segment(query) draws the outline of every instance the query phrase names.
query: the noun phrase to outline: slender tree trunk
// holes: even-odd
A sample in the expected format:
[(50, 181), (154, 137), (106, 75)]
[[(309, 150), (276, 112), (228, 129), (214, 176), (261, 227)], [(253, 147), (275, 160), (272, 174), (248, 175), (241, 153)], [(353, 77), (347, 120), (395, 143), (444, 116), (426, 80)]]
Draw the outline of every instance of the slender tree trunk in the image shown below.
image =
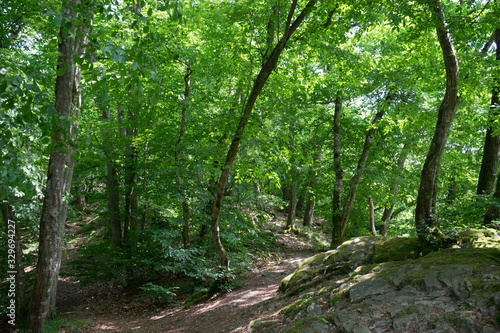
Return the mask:
[[(26, 317), (28, 313), (28, 307), (26, 295), (26, 285), (24, 267), (24, 257), (22, 249), (22, 242), (20, 236), (16, 217), (7, 197), (0, 205), (3, 221), (4, 219), (5, 232), (9, 240), (12, 239), (14, 243), (13, 244), (9, 243), (7, 247), (9, 250), (8, 260), (9, 264), (9, 271), (15, 271), (15, 318), (11, 318), (7, 315), (8, 320), (14, 319), (17, 328), (26, 324)], [(15, 251), (12, 258), (10, 250)], [(4, 189), (0, 188), (0, 198), (3, 190)], [(13, 257), (14, 259), (14, 264), (10, 264)]]
[[(74, 164), (72, 156), (73, 152), (71, 141), (76, 142), (76, 131), (74, 121), (78, 116), (78, 112), (80, 105), (80, 88), (81, 68), (75, 69), (73, 58), (75, 54), (79, 56), (84, 52), (81, 46), (85, 44), (81, 38), (71, 39), (75, 34), (76, 27), (74, 25), (67, 33), (61, 27), (59, 37), (59, 53), (57, 69), (60, 71), (65, 68), (64, 74), (57, 77), (55, 91), (55, 108), (58, 119), (54, 124), (52, 150), (50, 154), (45, 195), (40, 223), (40, 238), (37, 268), (29, 316), (30, 320), (27, 332), (42, 332), (46, 321), (50, 316), (55, 314), (55, 302), (57, 286), (57, 280), (60, 267), (62, 246), (62, 240), (67, 212), (67, 203), (63, 196), (70, 191)], [(71, 22), (77, 13), (72, 12), (72, 7), (78, 5), (78, 0), (73, 2), (65, 2), (63, 9), (63, 17)], [(80, 32), (87, 33), (86, 26), (89, 22), (83, 18)], [(70, 125), (65, 124), (64, 119), (70, 119)]]
[[(119, 182), (114, 159), (113, 157), (114, 153), (114, 146), (103, 145), (103, 149), (107, 157), (106, 165), (107, 167), (106, 184), (107, 206), (108, 206), (109, 222), (111, 233), (111, 244), (118, 247), (122, 245), (122, 232), (121, 227), (120, 204)], [(103, 108), (102, 119), (104, 123), (109, 122), (109, 112), (107, 108)], [(107, 142), (109, 139), (109, 131), (103, 137)]]
[[(500, 101), (499, 97), (500, 87), (500, 78), (495, 78), (495, 85), (492, 90), (492, 97), (490, 107), (490, 112), (483, 152), (482, 162), (479, 176), (477, 190), (477, 195), (490, 194), (493, 192), (497, 175), (500, 156), (500, 138), (498, 120), (500, 116)], [(496, 53), (496, 60), (500, 61), (500, 29), (496, 29), (495, 33)]]
[(224, 191), (232, 165), (236, 157), (239, 145), (252, 112), (254, 105), (268, 78), (273, 71), (284, 48), (286, 43), (304, 19), (315, 6), (316, 0), (310, 0), (303, 10), (291, 24), (297, 3), (297, 0), (293, 0), (284, 29), (283, 35), (267, 59), (263, 63), (261, 70), (257, 76), (244, 108), (240, 122), (235, 132), (229, 149), (226, 158), (216, 191), (216, 198), (213, 211), (211, 224), (213, 245), (221, 259), (221, 265), (227, 269), (229, 266), (229, 257), (222, 244), (220, 239), (219, 222), (220, 213)]
[(390, 92), (386, 97), (384, 102), (373, 119), (371, 128), (366, 135), (364, 146), (355, 172), (351, 183), (348, 195), (344, 204), (340, 218), (336, 225), (334, 225), (334, 229), (332, 235), (332, 242), (331, 247), (334, 248), (338, 247), (342, 242), (349, 218), (350, 211), (355, 200), (357, 189), (361, 180), (371, 146), (377, 130), (377, 125), (382, 118), (390, 102), (395, 97)]
[(297, 184), (294, 179), (293, 181), (290, 192), (290, 199), (288, 212), (288, 216), (286, 226), (288, 228), (293, 228), (294, 226), (296, 214), (297, 198)]
[(443, 53), (447, 82), (445, 95), (438, 112), (438, 118), (435, 133), (433, 138), (422, 170), (420, 186), (418, 193), (415, 214), (415, 220), (417, 233), (420, 239), (425, 240), (430, 229), (436, 225), (436, 221), (432, 215), (432, 196), (435, 185), (436, 176), (438, 171), (446, 143), (449, 131), (459, 105), (458, 86), (459, 88), (459, 67), (458, 62), (451, 38), (446, 23), (445, 16), (439, 1), (431, 1), (430, 6), (437, 21), (437, 35)]
[[(314, 190), (318, 182), (318, 178), (316, 174), (316, 170), (313, 170), (313, 178), (310, 183), (309, 190), (310, 192), (307, 199), (305, 211), (303, 221), (303, 226), (311, 228), (313, 223), (314, 210), (315, 204), (315, 199)], [(317, 153), (314, 157), (314, 160), (315, 164), (321, 161), (321, 153)]]
[(293, 228), (295, 223), (296, 216), (297, 200), (297, 190), (298, 186), (297, 181), (297, 173), (295, 163), (294, 129), (295, 125), (295, 120), (294, 118), (289, 126), (289, 130), (290, 136), (289, 135), (290, 143), (289, 149), (291, 157), (290, 162), (291, 169), (290, 176), (291, 177), (290, 198), (288, 208), (288, 214), (286, 226), (288, 228)]
[(185, 90), (183, 100), (182, 110), (181, 115), (181, 123), (179, 137), (177, 142), (175, 146), (175, 161), (177, 169), (176, 176), (176, 184), (178, 188), (178, 193), (181, 198), (182, 211), (183, 223), (182, 236), (184, 248), (189, 248), (189, 224), (190, 212), (188, 203), (186, 197), (182, 188), (180, 172), (181, 165), (179, 156), (181, 151), (181, 146), (184, 136), (186, 125), (186, 115), (187, 105), (189, 100), (190, 82), (190, 77), (192, 70), (186, 62), (186, 75), (184, 76)]
[(334, 122), (333, 137), (334, 135), (334, 159), (333, 159), (335, 174), (335, 181), (332, 204), (332, 222), (333, 228), (332, 243), (332, 247), (337, 247), (339, 242), (343, 236), (342, 223), (342, 200), (343, 178), (343, 171), (341, 167), (341, 138), (340, 134), (341, 130), (341, 121), (342, 105), (341, 92), (337, 92), (337, 97), (335, 101)]
[(375, 225), (374, 210), (374, 206), (372, 197), (370, 197), (368, 198), (369, 202), (370, 220), (371, 232), (373, 236), (376, 236), (377, 234)]
[[(391, 199), (394, 198), (398, 195), (399, 182), (395, 181), (390, 188), (390, 192), (391, 198), (386, 204), (382, 217), (382, 222), (379, 229), (381, 235), (385, 237), (387, 236), (388, 226), (393, 214), (394, 204)], [(407, 145), (405, 144), (398, 160), (397, 165), (397, 169), (398, 173), (402, 173), (408, 155), (405, 151)]]

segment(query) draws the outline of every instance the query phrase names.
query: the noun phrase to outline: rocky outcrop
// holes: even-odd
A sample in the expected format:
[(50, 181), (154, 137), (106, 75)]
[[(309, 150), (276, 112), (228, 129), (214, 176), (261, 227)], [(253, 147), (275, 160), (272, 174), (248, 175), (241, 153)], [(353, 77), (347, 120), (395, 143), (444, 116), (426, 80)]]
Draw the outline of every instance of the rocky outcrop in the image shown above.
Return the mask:
[(281, 298), (288, 298), (292, 303), (278, 310), (272, 315), (253, 321), (249, 327), (251, 332), (306, 332), (310, 333), (335, 332), (357, 333), (378, 332), (476, 332), (481, 333), (500, 332), (500, 237), (495, 230), (484, 230), (465, 233), (459, 247), (433, 252), (421, 245), (416, 239), (400, 238), (359, 237), (346, 242), (334, 250), (318, 254), (302, 262), (296, 270), (280, 283)]

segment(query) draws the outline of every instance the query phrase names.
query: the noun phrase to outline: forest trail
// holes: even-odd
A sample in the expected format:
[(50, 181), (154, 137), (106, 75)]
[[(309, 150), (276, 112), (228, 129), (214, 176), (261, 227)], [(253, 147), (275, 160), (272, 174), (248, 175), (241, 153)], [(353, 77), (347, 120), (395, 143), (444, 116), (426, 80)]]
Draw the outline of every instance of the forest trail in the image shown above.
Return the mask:
[[(213, 333), (226, 332), (237, 333), (248, 332), (248, 326), (250, 322), (266, 313), (270, 314), (287, 304), (294, 301), (293, 297), (273, 299), (278, 293), (279, 284), (284, 277), (293, 272), (301, 261), (315, 254), (310, 244), (291, 233), (276, 233), (281, 247), (280, 251), (274, 253), (270, 258), (258, 260), (255, 264), (255, 269), (249, 271), (242, 286), (228, 293), (216, 294), (209, 300), (183, 310), (184, 301), (190, 295), (187, 295), (174, 306), (159, 307), (144, 300), (137, 300), (138, 291), (130, 291), (110, 285), (98, 284), (82, 287), (72, 281), (60, 279), (58, 297), (58, 312), (60, 316), (72, 320), (82, 320), (88, 322), (78, 332), (158, 332), (181, 333)], [(281, 228), (280, 223), (272, 226), (277, 229)]]

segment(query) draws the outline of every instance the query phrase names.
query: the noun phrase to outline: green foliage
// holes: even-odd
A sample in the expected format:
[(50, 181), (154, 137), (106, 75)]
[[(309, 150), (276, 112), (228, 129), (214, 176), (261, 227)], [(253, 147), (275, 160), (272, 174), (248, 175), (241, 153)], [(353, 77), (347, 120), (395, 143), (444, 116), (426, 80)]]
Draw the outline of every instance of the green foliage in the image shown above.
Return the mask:
[(177, 296), (176, 291), (179, 290), (179, 287), (170, 287), (166, 288), (152, 283), (151, 282), (139, 287), (146, 293), (139, 298), (143, 299), (152, 298), (159, 299), (163, 300), (169, 304), (173, 303), (171, 298)]

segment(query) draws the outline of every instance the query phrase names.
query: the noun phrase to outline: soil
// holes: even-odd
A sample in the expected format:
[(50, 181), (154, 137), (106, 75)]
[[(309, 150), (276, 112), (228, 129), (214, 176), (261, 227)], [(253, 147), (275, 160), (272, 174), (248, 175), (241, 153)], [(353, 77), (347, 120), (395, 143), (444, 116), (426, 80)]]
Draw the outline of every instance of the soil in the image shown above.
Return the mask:
[[(277, 236), (281, 249), (274, 253), (270, 259), (259, 259), (253, 263), (256, 268), (250, 271), (244, 281), (243, 286), (231, 292), (216, 294), (209, 300), (186, 309), (182, 308), (189, 295), (180, 296), (174, 305), (160, 304), (151, 300), (138, 300), (138, 290), (128, 290), (115, 285), (104, 283), (82, 287), (68, 279), (59, 279), (57, 304), (59, 316), (69, 319), (77, 319), (89, 322), (78, 332), (152, 332), (191, 333), (248, 332), (248, 326), (251, 321), (265, 314), (270, 314), (295, 300), (289, 297), (278, 297), (278, 286), (282, 279), (293, 271), (301, 261), (315, 254), (310, 245), (292, 233), (280, 233), (283, 227), (281, 218), (278, 223), (268, 226)], [(69, 252), (69, 260), (74, 255)], [(61, 332), (68, 332), (63, 328)]]

